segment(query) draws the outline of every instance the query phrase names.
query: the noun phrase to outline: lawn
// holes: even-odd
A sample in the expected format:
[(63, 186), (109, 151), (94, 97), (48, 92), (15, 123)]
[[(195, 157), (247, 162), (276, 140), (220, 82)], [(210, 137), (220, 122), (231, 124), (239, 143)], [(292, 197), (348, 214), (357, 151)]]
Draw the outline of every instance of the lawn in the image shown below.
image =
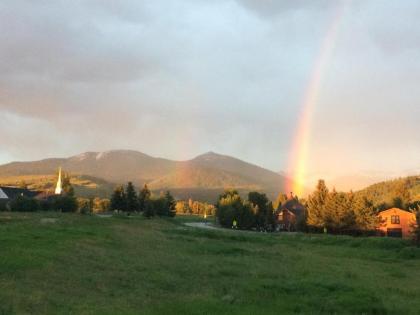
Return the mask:
[(0, 314), (283, 314), (420, 314), (420, 249), (408, 246), (403, 240), (372, 238), (357, 238), (316, 235), (279, 235), (234, 231), (203, 230), (184, 226), (182, 222), (196, 220), (186, 217), (171, 219), (145, 219), (141, 217), (121, 217), (103, 218), (70, 214), (47, 213), (21, 214), (0, 213)]

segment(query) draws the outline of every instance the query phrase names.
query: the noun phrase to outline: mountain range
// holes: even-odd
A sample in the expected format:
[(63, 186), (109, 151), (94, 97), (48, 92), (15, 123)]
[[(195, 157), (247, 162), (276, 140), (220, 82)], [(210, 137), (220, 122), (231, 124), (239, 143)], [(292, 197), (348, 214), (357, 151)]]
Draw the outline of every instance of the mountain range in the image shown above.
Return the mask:
[(35, 184), (31, 181), (50, 178), (47, 182), (50, 187), (58, 168), (62, 167), (63, 171), (70, 173), (73, 177), (78, 179), (75, 183), (87, 182), (92, 187), (100, 188), (109, 193), (110, 187), (130, 181), (139, 186), (147, 184), (153, 191), (170, 190), (179, 198), (193, 198), (198, 200), (213, 201), (225, 188), (234, 188), (244, 193), (253, 190), (265, 192), (271, 198), (275, 198), (278, 193), (285, 191), (285, 186), (289, 179), (284, 176), (258, 166), (230, 156), (209, 152), (187, 161), (175, 161), (167, 159), (153, 157), (140, 152), (127, 150), (115, 150), (103, 152), (88, 152), (67, 158), (53, 158), (30, 162), (13, 162), (0, 166), (0, 183), (5, 184), (16, 183), (23, 180), (28, 184)]

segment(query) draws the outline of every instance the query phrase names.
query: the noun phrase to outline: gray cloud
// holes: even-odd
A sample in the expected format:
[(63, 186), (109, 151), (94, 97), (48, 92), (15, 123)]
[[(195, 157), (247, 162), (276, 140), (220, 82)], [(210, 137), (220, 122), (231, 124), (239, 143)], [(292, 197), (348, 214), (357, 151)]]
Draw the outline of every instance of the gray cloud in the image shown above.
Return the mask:
[(286, 14), (291, 12), (289, 11), (304, 10), (322, 10), (327, 8), (333, 6), (337, 5), (337, 1), (325, 0), (314, 0), (310, 1), (306, 0), (296, 0), (292, 1), (284, 0), (235, 0), (240, 4), (251, 11), (256, 13), (264, 17), (271, 17), (276, 16), (280, 14)]
[[(312, 133), (312, 168), (341, 170), (339, 165), (325, 159), (325, 154), (353, 163), (355, 169), (377, 167), (372, 156), (381, 156), (381, 168), (395, 168), (395, 158), (390, 155), (390, 147), (396, 147), (411, 157), (399, 163), (401, 168), (414, 164), (419, 153), (416, 129), (420, 96), (416, 86), (419, 79), (420, 61), (417, 48), (420, 28), (416, 18), (420, 5), (414, 1), (406, 1), (402, 4), (386, 4), (382, 1), (255, 1), (251, 0), (173, 1), (22, 1), (0, 1), (0, 28), (7, 31), (0, 32), (0, 132), (6, 136), (0, 147), (0, 162), (16, 159), (28, 159), (76, 154), (83, 151), (128, 148), (170, 158), (185, 159), (209, 150), (231, 154), (276, 170), (286, 167), (288, 153), (311, 72), (339, 3), (348, 6), (343, 15), (333, 53), (325, 68)], [(385, 134), (389, 124), (396, 124), (393, 134)], [(392, 144), (386, 147), (385, 137)]]

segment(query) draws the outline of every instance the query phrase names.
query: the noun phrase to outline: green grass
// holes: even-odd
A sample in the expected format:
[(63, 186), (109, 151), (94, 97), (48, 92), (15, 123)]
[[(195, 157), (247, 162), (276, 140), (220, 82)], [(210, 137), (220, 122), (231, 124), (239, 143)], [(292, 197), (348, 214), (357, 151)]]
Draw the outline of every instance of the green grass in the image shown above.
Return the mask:
[[(186, 227), (182, 224), (198, 218), (158, 219), (148, 220), (140, 217), (128, 218), (124, 217), (104, 218), (50, 213), (22, 214), (0, 213), (0, 314), (295, 314), (418, 314), (420, 309), (420, 249), (411, 247), (401, 240), (340, 237), (317, 235), (276, 235), (230, 231), (204, 230)], [(56, 223), (42, 223), (41, 218), (58, 218)]]

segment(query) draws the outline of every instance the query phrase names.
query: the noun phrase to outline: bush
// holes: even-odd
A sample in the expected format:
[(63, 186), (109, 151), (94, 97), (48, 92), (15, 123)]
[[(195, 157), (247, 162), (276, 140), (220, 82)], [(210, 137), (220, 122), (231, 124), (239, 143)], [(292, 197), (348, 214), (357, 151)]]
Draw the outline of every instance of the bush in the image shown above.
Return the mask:
[(223, 227), (229, 228), (232, 227), (233, 222), (236, 218), (235, 216), (236, 212), (235, 208), (231, 205), (220, 205), (217, 207), (216, 214), (219, 224)]
[(87, 214), (92, 212), (93, 206), (93, 200), (85, 198), (77, 198), (78, 207), (78, 211), (82, 214)]
[(48, 207), (52, 210), (64, 212), (77, 212), (78, 208), (78, 205), (76, 197), (63, 195), (64, 196), (55, 196), (50, 199), (50, 207)]
[(231, 190), (233, 191), (227, 191), (219, 197), (219, 200), (216, 209), (216, 215), (220, 225), (225, 228), (229, 228), (233, 226), (233, 221), (237, 221), (237, 227), (241, 229), (249, 229), (253, 228), (256, 224), (256, 219), (255, 210), (253, 206), (249, 203), (244, 203), (240, 197), (237, 191)]
[(159, 216), (163, 216), (174, 217), (176, 214), (176, 204), (175, 200), (168, 191), (164, 196), (157, 198), (148, 199), (145, 201), (143, 214), (147, 217), (152, 217), (156, 215)]
[(17, 196), (17, 197), (13, 199), (10, 203), (10, 210), (16, 212), (31, 212), (38, 211), (39, 209), (39, 203), (36, 199), (23, 196)]
[(3, 201), (0, 201), (0, 211), (6, 211), (8, 210), (7, 206), (7, 202)]

